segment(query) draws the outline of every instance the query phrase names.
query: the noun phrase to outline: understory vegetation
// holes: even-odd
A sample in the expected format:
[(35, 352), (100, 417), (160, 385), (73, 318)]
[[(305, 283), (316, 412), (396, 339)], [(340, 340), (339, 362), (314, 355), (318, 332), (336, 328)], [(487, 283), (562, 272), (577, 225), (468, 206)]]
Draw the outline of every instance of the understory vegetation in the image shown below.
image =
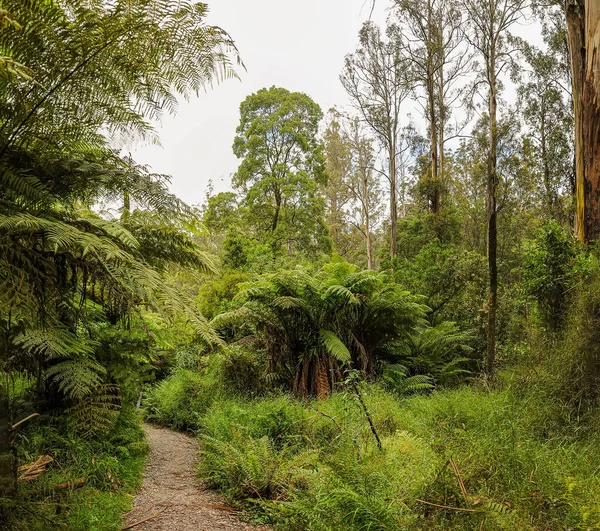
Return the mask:
[[(242, 509), (247, 519), (287, 530), (445, 529), (468, 530), (600, 529), (600, 471), (598, 411), (588, 400), (571, 394), (580, 366), (559, 374), (555, 368), (566, 363), (564, 349), (577, 347), (564, 341), (555, 347), (538, 337), (530, 350), (526, 342), (510, 354), (518, 369), (504, 369), (492, 389), (482, 380), (453, 389), (420, 392), (413, 386), (395, 387), (383, 382), (359, 385), (355, 391), (351, 380), (342, 383), (328, 399), (300, 400), (278, 390), (265, 391), (260, 379), (237, 392), (223, 369), (227, 358), (214, 359), (199, 370), (177, 369), (146, 398), (147, 419), (197, 434), (201, 443), (199, 477), (224, 493), (231, 504)], [(381, 450), (369, 424), (369, 416), (381, 443)]]
[(147, 447), (138, 412), (130, 405), (121, 409), (110, 428), (105, 431), (102, 438), (82, 437), (82, 433), (74, 426), (71, 417), (49, 415), (38, 421), (38, 425), (23, 430), (20, 435), (18, 460), (26, 466), (19, 474), (25, 474), (28, 464), (36, 462), (42, 456), (51, 456), (52, 460), (47, 466), (47, 470), (34, 480), (22, 479), (21, 483), (30, 484), (21, 487), (19, 499), (5, 505), (3, 509), (10, 515), (11, 529), (24, 530), (72, 529), (82, 531), (121, 530), (123, 513), (131, 509), (132, 495), (139, 488), (147, 451)]

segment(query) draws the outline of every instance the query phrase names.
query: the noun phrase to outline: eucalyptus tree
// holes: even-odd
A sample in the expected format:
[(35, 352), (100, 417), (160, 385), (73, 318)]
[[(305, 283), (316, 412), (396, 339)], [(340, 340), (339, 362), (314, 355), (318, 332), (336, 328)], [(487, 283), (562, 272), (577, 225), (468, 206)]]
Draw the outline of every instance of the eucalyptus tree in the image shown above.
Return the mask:
[[(230, 59), (238, 56), (230, 37), (222, 29), (206, 25), (207, 4), (182, 1), (119, 0), (107, 2), (33, 0), (26, 2), (8, 0), (2, 4), (0, 42), (0, 286), (0, 409), (3, 416), (0, 429), (0, 486), (6, 493), (15, 478), (5, 435), (10, 426), (7, 404), (6, 376), (13, 371), (24, 372), (38, 378), (38, 388), (48, 396), (47, 407), (64, 407), (66, 401), (83, 406), (92, 394), (115, 383), (109, 360), (102, 358), (92, 324), (99, 319), (110, 324), (137, 312), (141, 305), (163, 313), (185, 312), (198, 333), (210, 341), (218, 341), (205, 321), (185, 299), (163, 282), (162, 272), (169, 261), (209, 271), (211, 265), (191, 240), (196, 220), (191, 209), (168, 192), (165, 178), (120, 157), (113, 148), (120, 136), (153, 138), (154, 132), (149, 120), (176, 109), (176, 95), (191, 96), (215, 80), (234, 75)], [(103, 218), (87, 207), (100, 200), (118, 201), (127, 194), (140, 209), (120, 221)]]
[(398, 220), (397, 203), (397, 159), (401, 150), (401, 106), (410, 93), (409, 72), (410, 68), (408, 59), (402, 52), (398, 35), (393, 26), (388, 26), (385, 36), (379, 27), (371, 22), (365, 22), (359, 34), (360, 42), (356, 52), (347, 56), (340, 79), (360, 116), (371, 129), (384, 148), (388, 161), (390, 225), (390, 257), (394, 258), (396, 254), (397, 224)]
[(499, 176), (497, 171), (498, 129), (498, 95), (502, 85), (500, 79), (503, 72), (508, 69), (512, 61), (509, 31), (512, 26), (522, 19), (531, 0), (491, 0), (483, 2), (479, 0), (460, 0), (466, 14), (468, 27), (465, 36), (481, 61), (479, 68), (477, 83), (483, 84), (486, 88), (487, 112), (489, 118), (488, 133), (487, 168), (487, 249), (489, 276), (489, 299), (487, 305), (487, 350), (486, 369), (489, 374), (493, 371), (496, 352), (496, 323), (498, 280), (497, 249), (497, 192)]
[(374, 269), (374, 230), (382, 214), (383, 192), (378, 173), (375, 169), (376, 159), (373, 139), (366, 133), (364, 125), (358, 117), (352, 117), (333, 110), (329, 124), (325, 132), (326, 160), (328, 183), (325, 193), (328, 203), (328, 223), (332, 237), (340, 254), (350, 261), (353, 254), (365, 252), (367, 269)]
[(565, 0), (565, 9), (571, 57), (575, 126), (576, 198), (577, 206), (575, 224), (575, 233), (581, 242), (595, 241), (600, 237), (600, 78), (597, 74), (600, 70), (600, 4), (595, 0)]
[(306, 94), (289, 91), (283, 88), (272, 87), (262, 89), (246, 98), (240, 105), (240, 120), (233, 146), (234, 154), (242, 160), (233, 180), (234, 186), (244, 194), (243, 203), (247, 209), (247, 219), (261, 237), (276, 251), (286, 245), (289, 255), (294, 247), (305, 250), (324, 248), (327, 244), (326, 228), (323, 220), (324, 206), (321, 189), (326, 183), (326, 175), (324, 167), (323, 146), (318, 137), (318, 128), (322, 115), (320, 107)]
[(423, 92), (417, 92), (417, 102), (424, 100), (421, 105), (423, 114), (428, 122), (429, 134), (429, 165), (430, 193), (429, 204), (431, 211), (437, 215), (440, 211), (440, 197), (444, 184), (444, 156), (445, 136), (452, 110), (452, 105), (460, 98), (461, 92), (456, 86), (469, 64), (469, 54), (466, 49), (462, 29), (463, 19), (457, 0), (395, 0), (395, 12), (398, 31), (403, 37), (400, 43), (411, 64), (411, 72), (415, 88)]
[(329, 110), (327, 123), (324, 134), (325, 167), (328, 179), (327, 185), (324, 190), (327, 211), (326, 220), (335, 249), (342, 256), (346, 256), (355, 247), (353, 235), (346, 218), (348, 204), (351, 200), (347, 184), (348, 177), (350, 173), (351, 159), (352, 155), (343, 128), (344, 117), (336, 108)]
[(347, 142), (351, 151), (351, 170), (348, 177), (348, 189), (353, 200), (353, 207), (351, 211), (355, 220), (352, 224), (364, 235), (367, 258), (367, 269), (374, 269), (375, 265), (373, 247), (373, 236), (375, 227), (381, 216), (382, 197), (383, 193), (379, 180), (379, 176), (375, 170), (375, 152), (372, 139), (365, 132), (359, 119), (355, 117), (348, 120)]
[(564, 199), (570, 197), (572, 188), (574, 147), (573, 142), (573, 119), (569, 81), (568, 77), (557, 75), (562, 71), (560, 57), (552, 51), (544, 52), (523, 41), (521, 47), (526, 63), (526, 80), (520, 84), (517, 90), (519, 104), (527, 129), (525, 136), (531, 143), (539, 170), (541, 197), (544, 207), (542, 212), (551, 218), (566, 221), (566, 211), (569, 203)]

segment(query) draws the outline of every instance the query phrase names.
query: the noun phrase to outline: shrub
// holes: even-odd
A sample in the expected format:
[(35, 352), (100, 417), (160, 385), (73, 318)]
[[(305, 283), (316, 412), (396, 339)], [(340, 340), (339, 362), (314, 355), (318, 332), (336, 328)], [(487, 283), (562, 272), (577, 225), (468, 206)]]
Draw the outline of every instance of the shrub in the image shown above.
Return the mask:
[[(17, 439), (20, 463), (31, 463), (41, 455), (50, 455), (55, 460), (48, 465), (46, 472), (31, 485), (20, 482), (20, 495), (15, 513), (18, 522), (13, 529), (29, 529), (33, 531), (62, 528), (76, 530), (116, 531), (122, 528), (121, 517), (131, 506), (131, 493), (140, 486), (147, 447), (140, 424), (139, 416), (131, 405), (122, 408), (114, 424), (101, 439), (83, 439), (72, 426), (71, 420), (65, 415), (56, 416), (44, 415), (21, 431)], [(52, 486), (77, 478), (85, 478), (85, 486), (77, 489), (52, 490)]]
[(207, 389), (206, 381), (199, 372), (185, 369), (179, 369), (152, 389), (147, 395), (144, 401), (144, 411), (145, 417), (149, 422), (154, 422), (180, 430), (196, 430), (199, 425), (200, 416), (210, 404), (214, 398), (211, 394), (211, 389)]
[(386, 274), (372, 271), (356, 271), (355, 267), (345, 263), (328, 264), (313, 276), (299, 269), (263, 275), (258, 281), (247, 284), (239, 294), (240, 307), (215, 317), (213, 324), (218, 327), (226, 325), (237, 327), (240, 335), (252, 340), (256, 347), (265, 349), (270, 371), (284, 380), (286, 387), (299, 396), (326, 396), (337, 382), (342, 381), (342, 368), (349, 366), (361, 371), (364, 376), (372, 375), (377, 361), (390, 355), (390, 345), (404, 336), (423, 319), (426, 309), (420, 302), (420, 297), (412, 295), (396, 284), (387, 282)]
[(246, 395), (260, 395), (266, 390), (267, 382), (265, 376), (267, 372), (267, 368), (266, 357), (262, 351), (253, 351), (235, 346), (230, 346), (222, 353), (220, 361), (220, 369), (223, 385), (234, 392)]
[[(364, 413), (352, 392), (339, 392), (322, 401), (300, 401), (281, 396), (251, 401), (238, 398), (213, 404), (202, 420), (200, 475), (225, 492), (232, 503), (242, 504), (260, 521), (270, 521), (279, 529), (291, 531), (307, 529), (315, 530), (418, 529), (460, 530), (595, 529), (600, 525), (600, 513), (594, 503), (600, 488), (599, 473), (600, 457), (594, 448), (600, 441), (595, 432), (581, 437), (562, 431), (549, 437), (539, 430), (538, 402), (535, 396), (517, 395), (511, 387), (495, 392), (469, 387), (399, 400), (377, 385), (362, 385), (361, 392), (382, 441), (382, 452), (377, 448)], [(445, 506), (474, 509), (475, 513), (446, 510), (418, 503), (418, 499)], [(448, 458), (453, 458), (466, 488), (466, 501)]]
[(564, 323), (564, 319), (569, 302), (568, 291), (576, 281), (578, 271), (576, 258), (579, 249), (577, 243), (568, 230), (562, 227), (557, 222), (553, 222), (538, 231), (534, 239), (527, 248), (524, 256), (523, 273), (523, 285), (525, 292), (536, 299), (540, 313), (545, 323), (553, 330), (558, 330)]

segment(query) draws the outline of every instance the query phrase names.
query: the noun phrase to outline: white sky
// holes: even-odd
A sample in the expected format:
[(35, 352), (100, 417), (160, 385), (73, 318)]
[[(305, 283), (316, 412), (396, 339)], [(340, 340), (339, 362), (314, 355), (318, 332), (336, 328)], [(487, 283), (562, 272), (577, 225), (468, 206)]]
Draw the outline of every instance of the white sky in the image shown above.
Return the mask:
[[(217, 25), (228, 31), (235, 41), (247, 69), (240, 71), (241, 80), (228, 80), (189, 102), (182, 101), (176, 117), (166, 117), (158, 128), (162, 146), (141, 146), (131, 152), (138, 163), (147, 164), (156, 172), (172, 175), (171, 191), (191, 205), (203, 202), (208, 180), (212, 179), (216, 193), (230, 189), (230, 175), (236, 171), (239, 163), (231, 148), (239, 118), (239, 104), (250, 94), (264, 87), (279, 86), (292, 91), (305, 92), (320, 105), (324, 113), (334, 105), (344, 105), (349, 102), (338, 78), (346, 54), (354, 51), (358, 42), (358, 32), (363, 22), (369, 18), (372, 0), (206, 0), (210, 8), (208, 23)], [(385, 22), (388, 0), (377, 0), (372, 19), (379, 23)]]

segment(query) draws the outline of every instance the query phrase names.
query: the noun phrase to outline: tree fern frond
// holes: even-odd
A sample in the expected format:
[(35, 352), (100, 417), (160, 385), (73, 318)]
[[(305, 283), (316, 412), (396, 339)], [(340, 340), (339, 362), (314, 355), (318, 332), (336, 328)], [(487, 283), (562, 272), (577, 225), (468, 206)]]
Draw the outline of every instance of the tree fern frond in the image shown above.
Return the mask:
[(327, 350), (335, 359), (344, 364), (351, 362), (351, 355), (349, 350), (335, 333), (331, 331), (321, 329), (319, 333), (324, 345)]

